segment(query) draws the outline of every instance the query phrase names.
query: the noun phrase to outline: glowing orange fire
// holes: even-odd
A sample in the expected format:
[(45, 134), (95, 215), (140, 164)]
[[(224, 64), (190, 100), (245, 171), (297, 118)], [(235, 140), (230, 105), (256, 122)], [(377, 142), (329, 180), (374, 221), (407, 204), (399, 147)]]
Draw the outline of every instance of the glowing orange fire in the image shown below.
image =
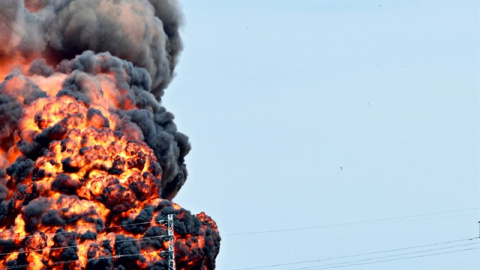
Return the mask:
[[(78, 72), (73, 75), (78, 77), (84, 76), (80, 84), (84, 100), (63, 89), (67, 80), (74, 76), (60, 71), (48, 76), (13, 73), (0, 86), (0, 94), (21, 110), (21, 117), (0, 147), (0, 168), (8, 173), (0, 174), (0, 202), (5, 212), (0, 219), (0, 269), (112, 269), (119, 266), (134, 269), (165, 269), (166, 264), (162, 254), (167, 248), (164, 238), (166, 231), (165, 225), (158, 223), (169, 214), (174, 214), (176, 226), (175, 237), (176, 263), (178, 269), (213, 269), (220, 239), (215, 221), (203, 213), (194, 216), (176, 204), (161, 198), (162, 182), (162, 170), (153, 151), (142, 139), (142, 132), (119, 115), (116, 110), (126, 111), (139, 108), (129, 96), (129, 91), (118, 80), (129, 80), (127, 73), (121, 78), (106, 69), (93, 74)], [(112, 57), (103, 55), (97, 58)]]

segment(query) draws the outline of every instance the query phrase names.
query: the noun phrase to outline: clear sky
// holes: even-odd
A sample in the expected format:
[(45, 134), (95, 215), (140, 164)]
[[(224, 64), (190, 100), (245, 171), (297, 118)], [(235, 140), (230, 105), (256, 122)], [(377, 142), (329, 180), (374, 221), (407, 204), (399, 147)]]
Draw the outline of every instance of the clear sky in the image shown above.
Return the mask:
[[(228, 270), (314, 260), (360, 253), (381, 251), (479, 236), (480, 201), (479, 148), (479, 94), (480, 82), (479, 2), (475, 0), (376, 1), (364, 0), (196, 0), (182, 2), (186, 20), (183, 34), (185, 46), (175, 80), (166, 92), (164, 103), (175, 115), (179, 129), (190, 137), (193, 149), (188, 157), (189, 179), (175, 200), (194, 213), (205, 211), (217, 221), (223, 239), (216, 269)], [(448, 269), (465, 270), (480, 269), (480, 249), (470, 251), (351, 267), (360, 270)], [(293, 264), (265, 269), (300, 269), (339, 261)], [(426, 252), (414, 252), (411, 256), (480, 247), (478, 244)], [(337, 226), (253, 234), (237, 234), (319, 226), (344, 223)], [(404, 250), (408, 253), (440, 247), (430, 246), (423, 249)], [(416, 217), (385, 220), (419, 214), (432, 214)], [(345, 223), (379, 219), (383, 222)], [(352, 257), (345, 261), (362, 259), (371, 257)]]

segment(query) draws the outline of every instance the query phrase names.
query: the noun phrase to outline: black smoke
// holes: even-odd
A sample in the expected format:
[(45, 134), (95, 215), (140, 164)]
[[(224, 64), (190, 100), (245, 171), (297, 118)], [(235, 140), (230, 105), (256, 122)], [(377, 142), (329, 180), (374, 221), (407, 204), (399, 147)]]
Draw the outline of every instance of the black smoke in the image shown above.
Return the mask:
[[(177, 0), (110, 0), (106, 1), (88, 0), (77, 1), (71, 0), (0, 0), (0, 61), (26, 61), (30, 57), (40, 55), (29, 64), (28, 74), (22, 74), (18, 70), (10, 74), (0, 86), (0, 117), (4, 124), (0, 129), (0, 139), (5, 152), (14, 142), (13, 137), (23, 113), (22, 106), (15, 98), (11, 97), (13, 91), (24, 91), (25, 102), (31, 102), (40, 97), (46, 97), (45, 93), (27, 78), (33, 75), (48, 78), (57, 73), (70, 74), (57, 96), (68, 95), (89, 103), (92, 96), (85, 85), (94, 80), (92, 75), (109, 72), (115, 74), (117, 87), (128, 92), (120, 97), (120, 107), (116, 112), (122, 120), (124, 132), (141, 130), (144, 140), (153, 150), (163, 170), (162, 183), (162, 198), (172, 199), (186, 181), (187, 173), (184, 158), (190, 150), (188, 137), (177, 131), (173, 115), (164, 108), (159, 102), (166, 88), (172, 79), (182, 44), (179, 33), (182, 21), (182, 14)], [(51, 141), (63, 136), (65, 131), (58, 126), (39, 135), (33, 142), (21, 141), (18, 147), (25, 156), (34, 160), (41, 154)], [(23, 85), (7, 93), (3, 91), (8, 80), (23, 81)], [(121, 108), (125, 102), (132, 102), (138, 109)], [(6, 165), (5, 159), (0, 159), (0, 163)]]
[(173, 77), (179, 54), (183, 48), (179, 33), (183, 17), (177, 0), (84, 0), (80, 1), (70, 0), (0, 0), (0, 56), (8, 56), (15, 52), (26, 58), (34, 54), (47, 55), (50, 62), (57, 62), (63, 59), (69, 59), (87, 50), (99, 53), (108, 51), (113, 55), (131, 62), (136, 66), (146, 68), (152, 79), (151, 91), (157, 100), (163, 95), (165, 89), (169, 84)]
[[(178, 269), (215, 269), (215, 259), (219, 252), (220, 238), (215, 222), (203, 213), (195, 215), (170, 202), (186, 181), (187, 173), (185, 158), (191, 148), (188, 137), (177, 130), (173, 115), (161, 103), (164, 92), (173, 78), (180, 53), (183, 47), (179, 32), (183, 16), (176, 0), (0, 0), (0, 105), (0, 233), (4, 236), (0, 240), (0, 258), (6, 266), (21, 269), (31, 262), (34, 250), (53, 246), (40, 262), (46, 267), (52, 266), (52, 261), (78, 265), (78, 259), (86, 258), (86, 269), (166, 269), (166, 260), (158, 260), (145, 265), (147, 252), (165, 250), (166, 227), (157, 223), (173, 213), (175, 222), (175, 252)], [(107, 134), (114, 139), (127, 141), (125, 151), (137, 155), (128, 159), (116, 156), (112, 163), (101, 163), (104, 148), (98, 144), (72, 148), (68, 146), (76, 138), (85, 138), (90, 132), (99, 138)], [(61, 110), (69, 112), (59, 120), (52, 121), (50, 115), (55, 112), (44, 108), (60, 100), (69, 100)], [(85, 172), (82, 178), (72, 177), (88, 166), (106, 175), (99, 180)], [(123, 183), (117, 178), (127, 167), (138, 168), (142, 175), (130, 175)], [(97, 192), (85, 188), (87, 181), (93, 185), (98, 181), (106, 184)], [(76, 155), (76, 159), (68, 157), (56, 160), (54, 155), (59, 151)], [(26, 236), (11, 237), (15, 228), (25, 229)], [(62, 168), (61, 172), (54, 174), (48, 170), (48, 166)], [(86, 122), (89, 127), (81, 131), (75, 127)], [(40, 231), (46, 228), (57, 228), (49, 233)], [(79, 247), (88, 246), (86, 253), (81, 253)], [(133, 211), (138, 205), (143, 205), (137, 214)], [(143, 152), (139, 150), (140, 144), (149, 150)], [(83, 223), (90, 229), (79, 231)], [(11, 252), (18, 252), (16, 256), (6, 256)], [(34, 128), (26, 127), (29, 120)], [(52, 182), (41, 181), (50, 177)]]

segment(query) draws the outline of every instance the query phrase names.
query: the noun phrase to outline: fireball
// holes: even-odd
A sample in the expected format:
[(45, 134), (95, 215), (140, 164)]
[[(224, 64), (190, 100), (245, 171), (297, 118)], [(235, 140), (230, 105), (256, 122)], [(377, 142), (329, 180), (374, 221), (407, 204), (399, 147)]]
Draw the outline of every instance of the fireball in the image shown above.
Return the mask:
[[(215, 259), (219, 252), (220, 236), (215, 222), (205, 213), (194, 215), (171, 201), (186, 181), (187, 173), (184, 158), (190, 150), (188, 137), (177, 131), (172, 115), (160, 104), (163, 92), (172, 78), (181, 46), (178, 30), (182, 18), (176, 1), (156, 0), (83, 1), (64, 0), (0, 1), (0, 269), (167, 269), (169, 249), (173, 249), (176, 269), (215, 269)], [(165, 223), (170, 214), (173, 218), (172, 228)], [(173, 229), (173, 238), (168, 236), (168, 229)]]

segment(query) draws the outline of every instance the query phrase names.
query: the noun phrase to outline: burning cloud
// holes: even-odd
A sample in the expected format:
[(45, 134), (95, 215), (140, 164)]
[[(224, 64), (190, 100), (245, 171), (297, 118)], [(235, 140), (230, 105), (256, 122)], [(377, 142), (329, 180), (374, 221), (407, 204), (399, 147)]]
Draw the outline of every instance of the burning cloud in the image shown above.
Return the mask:
[(203, 213), (194, 216), (171, 201), (186, 181), (187, 173), (184, 158), (190, 150), (188, 137), (177, 131), (172, 115), (160, 103), (164, 90), (172, 79), (179, 52), (183, 47), (178, 33), (182, 18), (176, 0), (24, 0), (0, 0), (0, 269), (165, 269), (168, 262), (161, 256), (167, 247), (165, 240), (166, 227), (158, 222), (173, 214), (175, 222), (175, 250), (177, 269), (214, 269), (220, 241), (217, 227), (214, 221)]

